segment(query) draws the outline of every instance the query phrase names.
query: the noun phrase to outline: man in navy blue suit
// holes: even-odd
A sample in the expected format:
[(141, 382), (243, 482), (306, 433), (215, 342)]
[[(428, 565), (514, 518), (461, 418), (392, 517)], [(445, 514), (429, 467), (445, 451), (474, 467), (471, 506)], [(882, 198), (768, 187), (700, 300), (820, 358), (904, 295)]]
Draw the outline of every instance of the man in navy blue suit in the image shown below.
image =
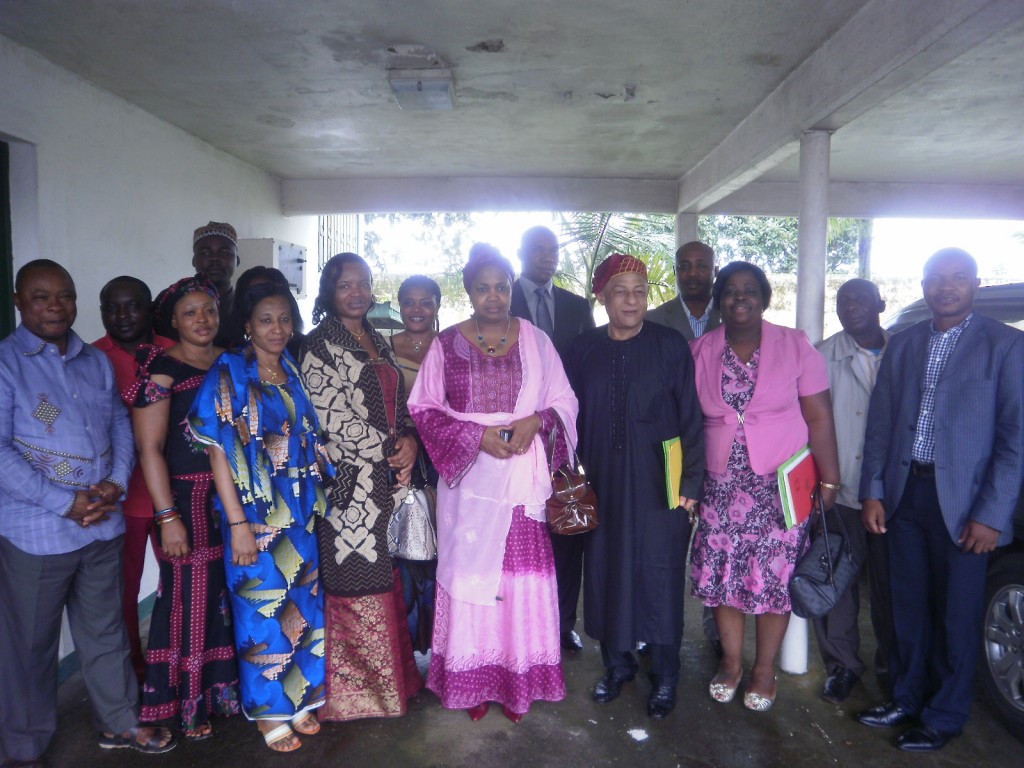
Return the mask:
[[(551, 338), (564, 366), (572, 342), (581, 333), (595, 327), (591, 307), (587, 300), (555, 285), (552, 280), (558, 265), (558, 241), (554, 233), (546, 227), (537, 226), (527, 230), (522, 236), (519, 254), (523, 272), (513, 285), (510, 311), (513, 316), (527, 319)], [(582, 641), (574, 629), (582, 580), (582, 564), (585, 533), (571, 536), (551, 535), (558, 590), (562, 649), (572, 651), (582, 650)]]
[(984, 587), (989, 553), (1012, 538), (1012, 519), (1024, 471), (1024, 334), (972, 310), (978, 282), (976, 261), (962, 249), (939, 250), (926, 262), (922, 287), (932, 317), (892, 337), (872, 395), (865, 441), (860, 488), (863, 523), (871, 533), (885, 533), (888, 540), (895, 645), (890, 669), (894, 700), (858, 714), (859, 722), (878, 728), (914, 724), (896, 739), (896, 745), (906, 751), (935, 751), (959, 734), (969, 718), (984, 612)]

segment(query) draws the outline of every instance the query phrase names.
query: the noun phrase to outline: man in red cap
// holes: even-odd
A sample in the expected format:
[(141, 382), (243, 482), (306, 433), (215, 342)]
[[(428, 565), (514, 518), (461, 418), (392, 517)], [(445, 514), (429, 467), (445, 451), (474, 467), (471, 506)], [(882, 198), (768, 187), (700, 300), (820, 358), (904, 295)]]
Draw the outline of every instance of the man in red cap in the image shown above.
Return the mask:
[[(580, 455), (600, 502), (601, 525), (589, 535), (585, 553), (584, 610), (586, 632), (600, 642), (606, 672), (593, 691), (594, 701), (609, 702), (618, 697), (622, 684), (634, 678), (639, 665), (631, 650), (641, 641), (650, 647), (652, 689), (646, 706), (649, 716), (662, 719), (674, 709), (680, 666), (679, 652), (682, 638), (686, 555), (691, 523), (701, 493), (704, 470), (703, 422), (695, 386), (693, 360), (686, 340), (677, 331), (646, 321), (648, 289), (646, 264), (631, 255), (614, 254), (599, 265), (592, 280), (595, 294), (608, 313), (609, 324), (578, 336), (569, 354), (568, 375), (581, 405), (578, 419)], [(664, 449), (677, 438), (682, 448), (683, 466), (668, 470)]]

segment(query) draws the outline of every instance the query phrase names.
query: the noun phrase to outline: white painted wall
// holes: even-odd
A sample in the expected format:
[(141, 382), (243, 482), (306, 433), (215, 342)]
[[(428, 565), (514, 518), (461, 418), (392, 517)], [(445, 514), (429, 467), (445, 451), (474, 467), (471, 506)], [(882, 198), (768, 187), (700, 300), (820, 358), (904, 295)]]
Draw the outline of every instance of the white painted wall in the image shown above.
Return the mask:
[(190, 272), (192, 230), (210, 220), (231, 222), (241, 238), (275, 238), (307, 246), (311, 254), (316, 254), (316, 219), (312, 216), (287, 217), (282, 214), (280, 181), (75, 76), (0, 35), (0, 136), (12, 143), (12, 206), (15, 269), (32, 258), (48, 257), (67, 267), (77, 283), (80, 313), (75, 329), (88, 341), (103, 334), (98, 312), (98, 291), (108, 279), (124, 272), (144, 279), (155, 292)]
[[(67, 267), (77, 283), (79, 311), (75, 329), (88, 342), (104, 334), (98, 311), (100, 287), (110, 278), (125, 273), (143, 278), (155, 292), (190, 272), (192, 230), (210, 220), (231, 222), (241, 238), (275, 238), (307, 246), (309, 253), (316, 254), (316, 217), (282, 215), (280, 181), (59, 68), (34, 53), (0, 36), (0, 138), (11, 143), (12, 228), (15, 269), (35, 258), (48, 257)], [(150, 594), (156, 587), (156, 562), (150, 554), (141, 595)], [(70, 635), (64, 627), (61, 657), (71, 648)]]

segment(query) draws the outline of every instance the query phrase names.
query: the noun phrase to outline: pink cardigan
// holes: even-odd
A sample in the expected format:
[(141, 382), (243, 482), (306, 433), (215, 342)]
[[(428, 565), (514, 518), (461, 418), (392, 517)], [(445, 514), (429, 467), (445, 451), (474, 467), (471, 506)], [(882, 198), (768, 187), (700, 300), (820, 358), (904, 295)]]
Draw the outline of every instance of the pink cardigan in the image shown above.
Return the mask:
[[(754, 472), (760, 475), (774, 473), (783, 462), (808, 442), (808, 429), (801, 412), (799, 398), (828, 390), (829, 384), (825, 359), (810, 343), (804, 332), (763, 321), (757, 384), (744, 416), (744, 425), (751, 465)], [(709, 471), (720, 473), (725, 471), (738, 424), (738, 415), (724, 400), (722, 394), (722, 358), (726, 344), (724, 325), (693, 342), (692, 350), (696, 365), (696, 385), (704, 417), (706, 466)]]

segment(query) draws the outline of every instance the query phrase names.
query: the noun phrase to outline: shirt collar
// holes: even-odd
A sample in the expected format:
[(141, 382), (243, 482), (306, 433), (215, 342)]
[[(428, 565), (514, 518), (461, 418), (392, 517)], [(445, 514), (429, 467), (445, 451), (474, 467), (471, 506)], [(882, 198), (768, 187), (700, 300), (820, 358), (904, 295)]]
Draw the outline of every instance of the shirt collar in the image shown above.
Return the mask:
[(877, 350), (871, 349), (858, 344), (850, 333), (844, 330), (840, 332), (846, 337), (852, 349), (848, 355), (851, 355), (858, 352), (867, 354), (878, 355), (883, 354), (887, 347), (889, 339), (891, 334), (883, 328), (882, 330), (883, 345)]
[[(102, 337), (96, 340), (92, 345), (97, 348), (106, 353), (110, 352), (135, 359), (136, 355), (126, 350), (107, 333)], [(151, 340), (142, 342), (142, 345), (147, 345), (162, 346), (160, 342), (164, 339), (154, 333)]]
[[(51, 342), (45, 341), (28, 330), (23, 324), (19, 324), (14, 334), (16, 347), (25, 356), (34, 356), (42, 353)], [(63, 358), (71, 359), (80, 354), (83, 348), (83, 341), (73, 330), (69, 330), (67, 350)]]
[(689, 309), (682, 296), (678, 296), (679, 301), (683, 308), (689, 320), (690, 319), (703, 320), (708, 318), (712, 310), (712, 300), (707, 305), (705, 311), (702, 315), (698, 317), (693, 315)]
[(959, 335), (968, 325), (973, 318), (974, 312), (972, 311), (958, 324), (944, 331), (937, 330), (935, 326), (934, 321), (930, 321), (930, 330), (932, 334), (948, 334)]
[(523, 287), (525, 293), (529, 295), (535, 295), (536, 289), (539, 288), (544, 288), (548, 295), (553, 295), (553, 278), (542, 284), (539, 284), (521, 275), (519, 280)]

